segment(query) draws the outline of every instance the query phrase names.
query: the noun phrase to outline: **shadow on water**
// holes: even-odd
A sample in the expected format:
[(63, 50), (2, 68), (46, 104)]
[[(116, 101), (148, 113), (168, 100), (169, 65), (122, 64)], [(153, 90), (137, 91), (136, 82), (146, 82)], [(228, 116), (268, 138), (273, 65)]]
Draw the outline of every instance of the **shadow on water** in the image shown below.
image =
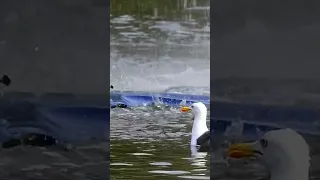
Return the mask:
[(200, 153), (190, 147), (190, 143), (192, 124), (192, 116), (180, 113), (177, 109), (149, 107), (151, 108), (137, 108), (128, 110), (120, 109), (111, 109), (111, 116), (110, 153), (111, 162), (110, 167), (110, 175), (112, 179), (209, 179), (210, 167), (209, 157), (211, 156), (206, 153)]

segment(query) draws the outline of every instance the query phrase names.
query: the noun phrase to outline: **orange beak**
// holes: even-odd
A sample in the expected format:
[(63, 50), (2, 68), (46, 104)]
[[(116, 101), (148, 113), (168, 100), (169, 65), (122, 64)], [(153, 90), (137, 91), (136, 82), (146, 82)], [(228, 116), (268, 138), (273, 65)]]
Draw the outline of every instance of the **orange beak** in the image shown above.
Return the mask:
[(184, 106), (180, 108), (180, 111), (183, 112), (190, 112), (191, 110), (191, 108), (186, 106)]
[(248, 144), (240, 143), (238, 144), (234, 144), (229, 147), (228, 152), (228, 156), (234, 158), (246, 158), (253, 157), (255, 154), (255, 150)]

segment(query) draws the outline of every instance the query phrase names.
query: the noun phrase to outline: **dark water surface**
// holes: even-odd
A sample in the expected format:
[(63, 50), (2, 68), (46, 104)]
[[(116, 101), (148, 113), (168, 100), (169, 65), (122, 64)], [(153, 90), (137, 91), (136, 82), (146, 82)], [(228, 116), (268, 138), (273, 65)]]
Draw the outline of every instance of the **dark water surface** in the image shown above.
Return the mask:
[(87, 179), (93, 180), (100, 179), (109, 179), (109, 142), (98, 142), (90, 142), (76, 145), (77, 149), (68, 151), (53, 147), (46, 148), (34, 147), (16, 147), (11, 149), (1, 150), (0, 159), (1, 157), (0, 170), (0, 179), (21, 180), (31, 179), (34, 180), (50, 180), (59, 179), (63, 180), (80, 179), (86, 180)]
[(110, 54), (109, 49), (109, 10), (108, 3), (100, 3), (100, 0), (77, 1), (69, 1), (59, 0), (55, 1), (29, 0), (22, 0), (18, 2), (6, 1), (0, 1), (0, 72), (8, 74), (12, 79), (12, 84), (7, 89), (13, 91), (17, 91), (37, 93), (59, 92), (60, 93), (88, 94), (107, 93), (109, 86), (109, 78), (107, 70), (110, 64), (107, 60)]
[(66, 143), (71, 148), (65, 149), (62, 145), (47, 147), (35, 147), (21, 146), (0, 150), (0, 178), (3, 179), (99, 179), (108, 179), (109, 161), (109, 143), (108, 139), (109, 133), (109, 123), (107, 118), (109, 113), (108, 108), (103, 103), (96, 99), (91, 96), (85, 97), (74, 96), (70, 94), (51, 94), (41, 97), (37, 97), (32, 94), (24, 93), (5, 92), (0, 101), (0, 115), (1, 119), (0, 130), (0, 141), (2, 142), (21, 134), (32, 133), (39, 133), (48, 135)]

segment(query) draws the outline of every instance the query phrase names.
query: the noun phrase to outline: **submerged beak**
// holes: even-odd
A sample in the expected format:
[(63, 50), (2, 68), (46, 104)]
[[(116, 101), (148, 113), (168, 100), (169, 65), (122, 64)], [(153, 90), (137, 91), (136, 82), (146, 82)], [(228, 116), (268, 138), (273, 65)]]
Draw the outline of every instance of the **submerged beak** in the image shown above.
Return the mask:
[(191, 108), (186, 106), (184, 106), (180, 108), (180, 111), (183, 112), (190, 112), (191, 110)]
[(257, 154), (263, 155), (262, 154), (262, 153), (254, 148), (252, 143), (237, 143), (239, 144), (234, 144), (229, 147), (228, 152), (228, 157), (235, 158), (246, 158), (253, 157)]

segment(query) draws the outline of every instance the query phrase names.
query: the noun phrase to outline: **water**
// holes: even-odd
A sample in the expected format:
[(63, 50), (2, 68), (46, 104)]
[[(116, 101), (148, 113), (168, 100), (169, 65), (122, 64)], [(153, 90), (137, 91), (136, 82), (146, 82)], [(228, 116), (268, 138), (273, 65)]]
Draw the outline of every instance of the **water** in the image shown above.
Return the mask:
[(135, 6), (128, 7), (127, 0), (120, 3), (115, 1), (111, 1), (111, 33), (110, 37), (111, 41), (111, 53), (110, 57), (111, 73), (111, 84), (114, 85), (115, 90), (144, 91), (161, 91), (174, 86), (210, 87), (210, 36), (209, 1), (190, 1), (186, 0), (182, 1), (162, 1), (158, 0), (151, 3), (149, 1), (135, 0), (131, 1)]
[[(111, 66), (111, 83), (117, 91), (169, 92), (195, 94), (204, 94), (209, 95), (210, 79), (210, 33), (209, 0), (203, 0), (156, 1), (139, 0), (129, 1), (111, 1), (111, 26), (111, 56), (110, 60)], [(209, 179), (210, 169), (209, 164), (209, 154), (192, 154), (189, 144), (192, 121), (191, 115), (181, 114), (177, 109), (160, 106), (156, 107), (138, 107), (131, 109), (112, 109), (110, 117), (110, 145), (111, 158), (110, 171), (111, 179)]]
[(49, 148), (31, 147), (16, 147), (12, 149), (5, 150), (1, 150), (0, 159), (1, 157), (0, 170), (0, 179), (7, 179), (21, 180), (26, 179), (60, 179), (64, 180), (75, 179), (109, 179), (109, 162), (108, 157), (109, 147), (108, 143), (100, 142), (92, 142), (90, 143), (78, 144), (76, 150), (66, 151), (53, 147)]
[(38, 133), (47, 134), (70, 144), (72, 148), (68, 150), (61, 146), (41, 147), (36, 147), (20, 146), (7, 149), (1, 149), (0, 157), (1, 161), (0, 166), (0, 178), (3, 179), (95, 179), (107, 179), (106, 169), (109, 167), (109, 150), (108, 135), (109, 123), (105, 117), (109, 112), (104, 103), (98, 101), (104, 98), (98, 97), (95, 101), (93, 97), (80, 97), (69, 95), (49, 95), (41, 97), (37, 97), (28, 93), (23, 93), (5, 92), (0, 101), (0, 113), (1, 117), (0, 130), (0, 142), (5, 141), (17, 135), (27, 133)]
[(179, 113), (179, 109), (159, 107), (142, 107), (128, 110), (122, 109), (114, 109), (111, 113), (111, 125), (110, 123), (111, 132), (110, 136), (111, 140), (110, 152), (111, 152), (110, 176), (114, 179), (190, 179), (209, 179), (210, 167), (210, 156), (206, 153), (200, 153), (190, 148), (190, 134), (192, 127), (192, 115)]

